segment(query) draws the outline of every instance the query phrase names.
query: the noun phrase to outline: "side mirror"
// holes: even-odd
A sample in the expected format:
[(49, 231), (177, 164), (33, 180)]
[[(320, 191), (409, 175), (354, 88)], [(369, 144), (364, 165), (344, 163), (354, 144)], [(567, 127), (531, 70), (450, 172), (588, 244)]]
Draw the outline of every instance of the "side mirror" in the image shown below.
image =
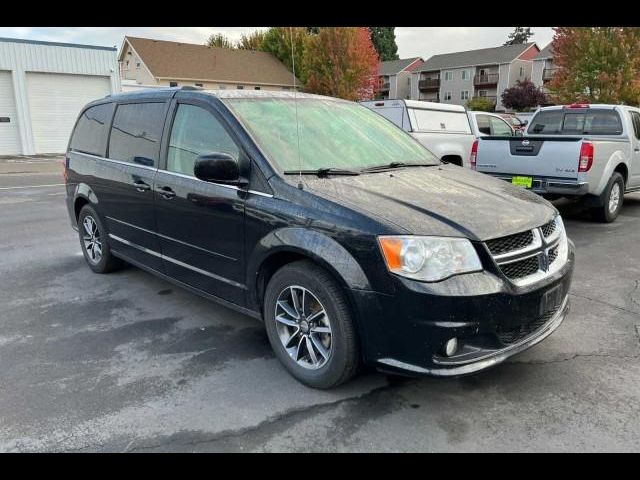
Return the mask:
[(231, 184), (239, 184), (244, 183), (241, 178), (238, 160), (226, 153), (213, 153), (198, 156), (195, 161), (194, 168), (194, 174), (196, 178), (204, 181)]
[(528, 124), (528, 120), (525, 119), (524, 121), (523, 119), (521, 124), (523, 127), (527, 125)]

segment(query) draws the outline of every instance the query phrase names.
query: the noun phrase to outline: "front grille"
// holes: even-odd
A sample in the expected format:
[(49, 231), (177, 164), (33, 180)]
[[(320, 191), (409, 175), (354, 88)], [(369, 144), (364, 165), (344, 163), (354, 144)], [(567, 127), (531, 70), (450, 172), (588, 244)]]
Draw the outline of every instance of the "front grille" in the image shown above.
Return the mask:
[(533, 241), (533, 234), (531, 230), (527, 231), (492, 240), (487, 241), (486, 244), (492, 255), (499, 255), (524, 248), (530, 245)]
[(533, 274), (537, 272), (539, 268), (539, 263), (537, 255), (525, 259), (505, 264), (501, 264), (500, 267), (505, 276), (512, 280), (516, 280)]
[(549, 260), (549, 264), (552, 264), (556, 259), (558, 255), (558, 252), (559, 246), (556, 245), (556, 246), (550, 249), (549, 248), (548, 256)]
[(542, 231), (545, 238), (549, 237), (555, 232), (556, 228), (556, 221), (555, 219), (550, 222), (540, 227)]
[(496, 328), (496, 334), (501, 342), (506, 345), (517, 343), (527, 337), (534, 333), (541, 328), (556, 314), (560, 307), (560, 305), (554, 309), (539, 317), (527, 323), (518, 326), (514, 328), (506, 329)]

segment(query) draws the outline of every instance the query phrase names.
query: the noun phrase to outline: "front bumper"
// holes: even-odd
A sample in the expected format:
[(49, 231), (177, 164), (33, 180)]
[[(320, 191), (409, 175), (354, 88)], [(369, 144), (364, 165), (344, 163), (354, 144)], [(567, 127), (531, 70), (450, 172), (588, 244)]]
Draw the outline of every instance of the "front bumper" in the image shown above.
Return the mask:
[(522, 340), (505, 348), (486, 352), (472, 359), (459, 361), (453, 360), (444, 365), (427, 368), (402, 362), (392, 358), (384, 358), (377, 360), (380, 365), (389, 369), (412, 373), (446, 377), (466, 375), (486, 369), (503, 362), (510, 357), (519, 353), (535, 345), (543, 340), (556, 330), (569, 312), (568, 294), (564, 299), (562, 306), (548, 322), (538, 330)]
[[(589, 191), (589, 184), (582, 181), (560, 178), (537, 176), (532, 176), (532, 187), (530, 190), (540, 195), (544, 195), (549, 194), (567, 196), (581, 196), (586, 195)], [(488, 173), (491, 175), (511, 183), (513, 175), (506, 174)]]
[[(540, 282), (524, 287), (518, 287), (488, 271), (458, 276), (433, 285), (397, 278), (395, 295), (385, 295), (373, 292), (355, 292), (356, 307), (359, 313), (359, 323), (365, 361), (381, 370), (413, 375), (455, 376), (469, 374), (494, 366), (542, 341), (558, 328), (570, 310), (568, 297), (574, 265), (574, 249), (570, 241), (568, 260), (562, 268)], [(457, 352), (449, 358), (443, 354), (444, 344), (454, 336), (460, 345)], [(542, 310), (543, 299), (555, 292), (558, 298), (551, 310)]]

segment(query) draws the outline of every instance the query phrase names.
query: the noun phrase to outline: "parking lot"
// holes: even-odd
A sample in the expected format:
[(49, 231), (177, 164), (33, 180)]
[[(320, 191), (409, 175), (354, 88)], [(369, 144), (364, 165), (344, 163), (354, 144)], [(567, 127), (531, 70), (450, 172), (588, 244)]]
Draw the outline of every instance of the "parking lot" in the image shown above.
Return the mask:
[(370, 372), (331, 392), (312, 390), (296, 382), (274, 358), (261, 323), (217, 305), (133, 267), (108, 275), (96, 275), (85, 265), (76, 232), (71, 229), (64, 206), (64, 190), (59, 158), (40, 158), (0, 159), (0, 451), (573, 451), (638, 451), (640, 445), (640, 194), (627, 195), (620, 217), (612, 224), (596, 224), (571, 204), (559, 204), (570, 237), (576, 243), (576, 269), (571, 293), (572, 311), (558, 331), (530, 350), (487, 372), (459, 379), (405, 378)]

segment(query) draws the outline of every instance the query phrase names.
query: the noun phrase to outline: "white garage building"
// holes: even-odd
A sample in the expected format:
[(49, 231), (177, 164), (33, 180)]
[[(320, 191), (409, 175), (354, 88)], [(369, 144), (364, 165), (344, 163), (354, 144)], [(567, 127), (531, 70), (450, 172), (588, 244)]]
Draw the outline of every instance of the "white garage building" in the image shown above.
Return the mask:
[(73, 44), (0, 38), (0, 155), (28, 155), (64, 152), (72, 129), (81, 108), (90, 101), (120, 91), (120, 84), (116, 48)]

